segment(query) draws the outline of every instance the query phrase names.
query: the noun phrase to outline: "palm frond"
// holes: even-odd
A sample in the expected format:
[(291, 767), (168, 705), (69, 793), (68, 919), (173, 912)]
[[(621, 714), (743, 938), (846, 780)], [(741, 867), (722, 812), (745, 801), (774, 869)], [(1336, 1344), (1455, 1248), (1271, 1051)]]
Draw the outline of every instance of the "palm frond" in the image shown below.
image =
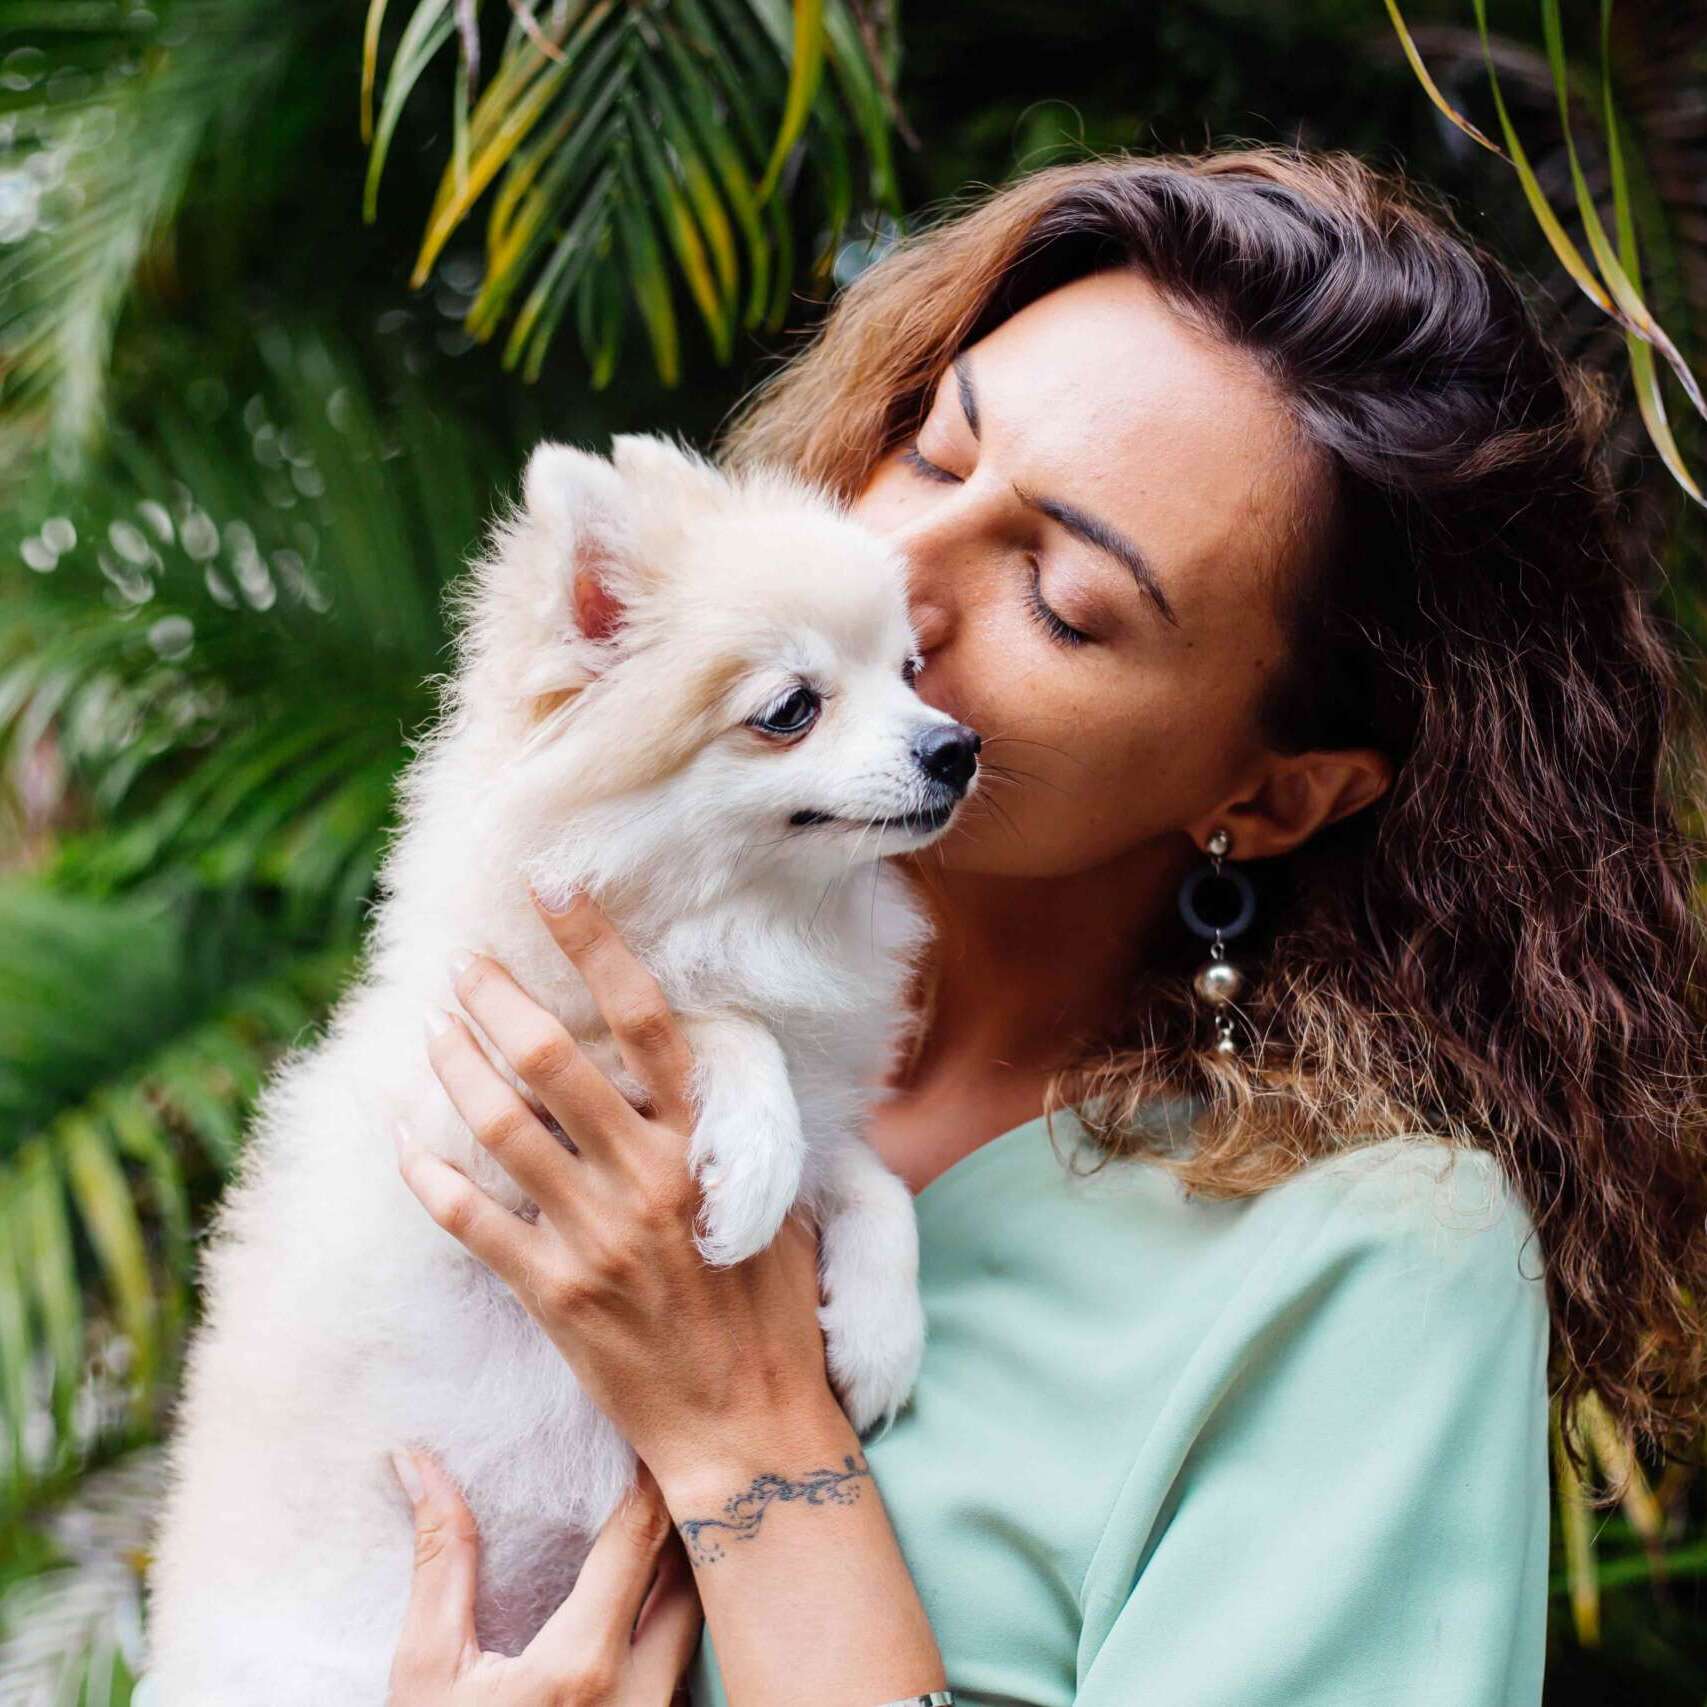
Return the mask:
[(490, 193), (485, 277), (465, 319), (471, 337), (488, 341), (514, 310), (503, 363), (536, 378), (547, 349), (570, 309), (597, 389), (609, 380), (630, 302), (637, 310), (662, 382), (675, 384), (682, 364), (673, 284), (684, 285), (718, 362), (730, 361), (738, 330), (778, 329), (787, 310), (795, 246), (789, 202), (803, 165), (814, 171), (826, 225), (809, 276), (821, 288), (858, 200), (900, 213), (891, 153), (896, 36), (890, 12), (855, 14), (846, 0), (657, 0), (642, 6), (607, 0), (514, 0), (501, 53), (476, 98), (468, 42), (450, 0), (417, 0), (396, 40), (377, 113), (373, 105), (386, 0), (371, 0), (364, 40), (363, 122), (372, 135), (365, 213), (373, 220), (385, 164), (408, 100), (446, 44), (457, 42), (449, 152), (412, 280), (425, 284), (446, 243)]
[(164, 1487), (164, 1463), (158, 1446), (144, 1445), (89, 1473), (39, 1521), (0, 1534), (0, 1707), (57, 1707), (64, 1703), (126, 1707), (144, 1652), (143, 1584), (148, 1542)]
[(86, 890), (117, 893), (167, 867), (190, 870), (202, 885), (274, 884), (300, 922), (330, 909), (351, 927), (367, 889), (405, 734), (432, 709), (427, 679), (443, 660), (442, 588), (460, 570), (491, 500), (494, 456), (410, 389), (382, 408), (355, 363), (316, 334), (269, 334), (254, 391), (227, 396), (201, 415), (166, 401), (143, 434), (118, 430), (102, 478), (37, 495), (0, 572), (0, 754), (15, 777), (49, 735), (65, 782), (96, 814), (99, 834), (68, 844), (62, 871)]
[(1641, 289), (1636, 224), (1619, 140), (1611, 52), (1611, 4), (1601, 0), (1600, 103), (1618, 248), (1613, 248), (1580, 162), (1571, 120), (1571, 89), (1581, 80), (1567, 59), (1557, 0), (1541, 0), (1546, 72), (1555, 100), (1570, 189), (1593, 261), (1586, 259), (1564, 228), (1508, 110), (1488, 25), (1485, 0), (1472, 0), (1488, 86), (1506, 146), (1503, 151), (1453, 106), (1428, 72), (1414, 37), (1394, 0), (1384, 0), (1405, 55), (1434, 105), (1454, 127), (1506, 161), (1514, 170), (1531, 213), (1559, 263), (1585, 296), (1623, 331), (1641, 418), (1653, 445), (1676, 483), (1699, 505), (1707, 506), (1701, 487), (1687, 467), (1668, 422), (1654, 357), (1663, 356), (1697, 415), (1707, 419), (1707, 398), (1681, 350), (1651, 311)]
[(110, 1321), (125, 1347), (129, 1425), (146, 1421), (171, 1373), (184, 1321), (196, 1181), (218, 1188), (266, 1070), (326, 1011), (351, 968), (409, 734), (432, 708), (430, 676), (443, 660), (442, 589), (459, 572), (491, 500), (493, 457), (465, 430), (453, 428), (409, 383), (383, 403), (356, 363), (320, 335), (269, 328), (253, 358), (254, 381), (188, 406), (164, 401), (146, 426), (117, 429), (98, 475), (72, 491), (48, 485), (0, 559), (0, 757), (52, 748), (73, 822), (36, 870), (0, 884), (0, 1469), (14, 1504), (88, 1445), (77, 1413), (93, 1321)]
[(296, 31), (292, 8), (249, 0), (89, 0), (57, 6), (34, 0), (0, 0), (0, 51), (8, 70), (0, 98), (0, 282), (0, 461), (48, 441), (66, 470), (75, 466), (102, 426), (114, 325), (141, 263), (172, 217), (201, 151), (233, 117), (256, 111)]
[(1565, 1448), (1565, 1434), (1571, 1423), (1555, 1403), (1550, 1416), (1554, 1486), (1572, 1620), (1578, 1641), (1584, 1647), (1598, 1646), (1601, 1624), (1600, 1579), (1597, 1567), (1596, 1546), (1587, 1491)]
[[(113, 1426), (147, 1426), (175, 1370), (192, 1270), (192, 1187), (198, 1172), (216, 1186), (238, 1154), (243, 1119), (274, 1059), (306, 1034), (334, 998), (353, 962), (350, 944), (301, 948), (281, 939), (274, 921), (240, 896), (194, 893), (95, 900), (67, 894), (34, 876), (0, 884), (0, 1245), (1, 1507), (15, 1509)], [(96, 1321), (111, 1321), (122, 1365), (123, 1412), (91, 1419), (79, 1410)]]

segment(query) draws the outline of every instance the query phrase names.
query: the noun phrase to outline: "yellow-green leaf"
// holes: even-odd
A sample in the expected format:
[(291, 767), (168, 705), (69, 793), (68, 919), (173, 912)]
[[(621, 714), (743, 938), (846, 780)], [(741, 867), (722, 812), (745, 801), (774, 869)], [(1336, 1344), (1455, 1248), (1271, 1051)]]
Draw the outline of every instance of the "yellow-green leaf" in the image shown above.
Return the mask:
[(83, 1364), (83, 1314), (71, 1238), (67, 1224), (62, 1184), (46, 1140), (37, 1135), (20, 1147), (14, 1166), (23, 1209), (20, 1225), (26, 1228), (29, 1252), (26, 1270), (43, 1328), (52, 1368), (54, 1404), (60, 1439), (67, 1438), (71, 1427), (70, 1403)]
[(823, 68), (825, 39), (823, 0), (794, 0), (793, 13), (794, 23), (790, 76), (783, 117), (768, 163), (756, 193), (761, 202), (768, 200), (775, 190), (783, 166), (805, 126), (820, 83)]
[(1586, 294), (1608, 314), (1615, 312), (1612, 301), (1562, 227), (1536, 177), (1508, 114), (1488, 38), (1484, 0), (1473, 0), (1492, 94), (1512, 163), (1517, 172), (1522, 190), (1540, 227), (1561, 263)]
[(617, 227), (628, 261), (635, 299), (652, 345), (655, 363), (661, 383), (669, 387), (678, 383), (680, 370), (679, 337), (666, 269), (647, 215), (647, 203), (626, 159), (621, 164), (622, 191), (614, 200)]
[(1403, 52), (1428, 96), (1441, 112), (1460, 130), (1486, 149), (1503, 159), (1509, 159), (1501, 148), (1447, 101), (1427, 70), (1395, 0), (1385, 0), (1386, 7), (1399, 38)]
[(737, 292), (739, 272), (735, 234), (695, 132), (676, 103), (666, 80), (652, 67), (649, 55), (638, 55), (635, 63), (648, 95), (662, 117), (664, 134), (674, 153), (681, 180), (716, 266), (721, 297), (732, 300)]
[(1707, 406), (1698, 385), (1674, 344), (1654, 319), (1629, 276), (1612, 249), (1580, 168), (1569, 121), (1568, 79), (1557, 0), (1542, 0), (1543, 27), (1550, 66), (1556, 89), (1567, 158), (1580, 215), (1591, 250), (1618, 311), (1614, 313), (1628, 329), (1644, 337), (1665, 355), (1697, 410), (1707, 417)]
[(409, 20), (394, 56), (371, 145), (364, 189), (363, 219), (370, 223), (376, 218), (378, 188), (391, 141), (403, 107), (425, 67), (454, 31), (454, 20), (449, 10), (449, 0), (424, 0)]
[(488, 252), (486, 280), (468, 315), (469, 330), (477, 337), (491, 336), (503, 311), (541, 250), (551, 242), (554, 229), (578, 200), (583, 208), (602, 159), (607, 159), (621, 128), (619, 119), (610, 117), (626, 79), (606, 74), (589, 104), (571, 103), (569, 132), (544, 164), (536, 186), (524, 198), (499, 247)]
[(371, 0), (364, 25), (360, 104), (360, 135), (364, 145), (370, 144), (373, 136), (373, 95), (376, 79), (379, 39), (388, 0)]
[(101, 1133), (82, 1116), (68, 1115), (61, 1120), (58, 1128), (75, 1203), (112, 1292), (120, 1324), (130, 1339), (135, 1356), (134, 1376), (139, 1399), (148, 1393), (157, 1359), (156, 1303), (145, 1246), (129, 1184)]
[(1581, 1479), (1566, 1453), (1559, 1406), (1553, 1405), (1551, 1424), (1556, 1488), (1573, 1622), (1579, 1643), (1586, 1647), (1598, 1646), (1600, 1635), (1600, 1597), (1595, 1565), (1595, 1548), (1588, 1505)]
[[(677, 86), (684, 99), (693, 128), (716, 168), (718, 181), (746, 241), (751, 265), (749, 292), (742, 316), (743, 329), (751, 331), (758, 325), (768, 303), (772, 252), (751, 179), (728, 129), (711, 109), (704, 88), (674, 30), (663, 32), (663, 41), (677, 74)], [(710, 28), (701, 11), (690, 2), (683, 11), (698, 20), (702, 28)]]
[(5, 1423), (7, 1456), (14, 1482), (21, 1479), (26, 1442), (24, 1429), (30, 1391), (30, 1338), (23, 1272), (28, 1259), (21, 1206), (11, 1177), (0, 1173), (0, 1419)]
[(718, 361), (727, 362), (732, 354), (734, 326), (717, 283), (713, 277), (699, 229), (651, 131), (647, 116), (630, 101), (627, 105), (631, 132), (658, 206), (660, 220), (709, 333)]
[[(511, 103), (507, 88), (494, 81), (480, 98), (471, 122), (470, 146), (472, 153), (467, 173), (459, 187), (453, 163), (443, 175), (411, 281), (416, 288), (424, 284), (439, 253), (461, 220), (532, 130), (555, 93), (577, 68), (573, 50), (562, 64), (545, 62), (545, 68), (521, 97)], [(588, 13), (576, 35), (576, 47), (595, 31), (611, 10), (616, 0), (603, 0)], [(601, 46), (600, 66), (624, 44), (619, 30)]]
[(614, 179), (614, 168), (606, 167), (585, 196), (582, 206), (555, 249), (513, 324), (503, 357), (505, 368), (514, 368), (537, 324), (540, 334), (523, 377), (530, 382), (537, 377), (544, 350), (584, 271), (597, 254), (599, 230), (606, 220), (609, 189)]
[[(1705, 502), (1701, 487), (1685, 465), (1669, 424), (1651, 347), (1626, 326), (1624, 335), (1640, 417), (1665, 466), (1685, 492), (1698, 504)], [(1610, 24), (1611, 0), (1601, 0), (1601, 38), (1603, 122), (1612, 184), (1615, 222), (1623, 265), (1630, 279), (1639, 287), (1641, 278), (1639, 251), (1611, 81)]]

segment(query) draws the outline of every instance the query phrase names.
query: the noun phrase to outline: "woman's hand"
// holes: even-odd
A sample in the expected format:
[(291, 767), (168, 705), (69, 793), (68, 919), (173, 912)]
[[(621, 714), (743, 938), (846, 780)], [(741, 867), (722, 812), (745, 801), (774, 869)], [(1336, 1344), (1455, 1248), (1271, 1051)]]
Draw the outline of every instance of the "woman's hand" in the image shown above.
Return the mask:
[(727, 1269), (705, 1265), (692, 1238), (701, 1193), (686, 1161), (693, 1122), (691, 1052), (653, 977), (584, 894), (558, 915), (535, 903), (553, 937), (580, 972), (649, 1104), (637, 1112), (559, 1023), (490, 958), (475, 955), (455, 975), (458, 1000), (575, 1147), (572, 1154), (493, 1066), (462, 1019), (443, 1014), (428, 1045), (434, 1071), (476, 1138), (542, 1211), (534, 1224), (504, 1209), (459, 1170), (398, 1134), (403, 1177), (434, 1219), (506, 1282), (563, 1354), (583, 1386), (670, 1494), (675, 1472), (744, 1457), (756, 1440), (768, 1450), (787, 1444), (796, 1424), (844, 1423), (828, 1381), (820, 1322), (816, 1232), (791, 1214), (768, 1250)]
[(697, 1646), (703, 1618), (686, 1557), (654, 1480), (641, 1464), (635, 1487), (620, 1502), (595, 1541), (572, 1591), (521, 1654), (513, 1657), (481, 1651), (474, 1631), (478, 1544), (475, 1520), (452, 1480), (428, 1453), (398, 1451), (393, 1460), (415, 1513), (415, 1561), (411, 1592), (390, 1677), (388, 1707), (668, 1707)]
[[(561, 915), (541, 915), (587, 984), (648, 1104), (638, 1113), (555, 1020), (488, 957), (476, 957), (456, 972), (457, 999), (576, 1149), (570, 1154), (491, 1062), (461, 1020), (444, 1016), (429, 1045), (434, 1071), (478, 1140), (542, 1212), (532, 1223), (498, 1205), (460, 1171), (421, 1148), (399, 1143), (402, 1175), (438, 1223), (499, 1274), (555, 1343), (589, 1395), (640, 1455), (682, 1531), (724, 1537), (733, 1544), (689, 1561), (728, 1697), (739, 1702), (882, 1700), (943, 1685), (943, 1661), (881, 1498), (821, 1501), (797, 1496), (834, 1472), (855, 1487), (872, 1478), (857, 1435), (829, 1387), (819, 1315), (817, 1234), (791, 1215), (768, 1248), (727, 1268), (706, 1265), (692, 1236), (701, 1193), (687, 1166), (692, 1125), (690, 1050), (655, 981), (584, 896)], [(604, 1631), (623, 1629), (623, 1607), (604, 1615)]]

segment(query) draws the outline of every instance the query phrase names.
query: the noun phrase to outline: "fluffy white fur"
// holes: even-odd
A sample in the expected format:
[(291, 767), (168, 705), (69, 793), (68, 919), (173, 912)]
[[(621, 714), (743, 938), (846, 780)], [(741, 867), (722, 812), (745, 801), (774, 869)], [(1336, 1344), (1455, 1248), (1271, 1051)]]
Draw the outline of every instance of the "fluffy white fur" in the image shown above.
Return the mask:
[[(508, 1288), (434, 1223), (398, 1176), (389, 1128), (394, 1115), (516, 1213), (538, 1212), (466, 1130), (424, 1056), (423, 1005), (454, 1005), (447, 958), (458, 945), (493, 954), (633, 1094), (585, 987), (531, 909), (524, 879), (550, 898), (584, 886), (656, 974), (694, 1044), (702, 1111), (690, 1149), (705, 1195), (699, 1242), (708, 1262), (730, 1264), (764, 1247), (798, 1198), (820, 1217), (829, 1369), (856, 1429), (891, 1420), (910, 1392), (924, 1344), (911, 1195), (857, 1135), (896, 1038), (904, 978), (925, 931), (898, 878), (879, 859), (942, 833), (887, 824), (791, 825), (802, 810), (877, 822), (942, 803), (912, 751), (921, 732), (950, 721), (917, 699), (903, 671), (914, 650), (899, 559), (833, 503), (784, 474), (761, 471), (736, 482), (666, 439), (624, 435), (609, 459), (546, 444), (529, 461), (523, 506), (495, 525), (487, 551), (458, 589), (459, 651), (440, 720), (413, 755), (361, 975), (341, 999), (323, 1039), (289, 1057), (267, 1086), (245, 1154), (204, 1251), (206, 1317), (192, 1344), (150, 1581), (151, 1671), (165, 1707), (382, 1707), (411, 1572), (411, 1518), (386, 1453), (407, 1440), (433, 1451), (465, 1490), (483, 1538), (477, 1626), (484, 1647), (517, 1653), (567, 1594), (594, 1535), (632, 1478), (633, 1455)], [(766, 739), (749, 726), (804, 679), (825, 691), (820, 717), (803, 740)]]

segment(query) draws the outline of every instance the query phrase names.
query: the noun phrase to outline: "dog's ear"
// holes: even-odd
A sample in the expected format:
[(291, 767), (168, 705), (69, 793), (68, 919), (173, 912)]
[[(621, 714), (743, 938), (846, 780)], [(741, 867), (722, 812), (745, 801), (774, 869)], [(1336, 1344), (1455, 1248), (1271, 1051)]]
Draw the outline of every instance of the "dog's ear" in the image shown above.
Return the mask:
[(625, 478), (654, 501), (679, 497), (702, 504), (719, 500), (729, 493), (729, 481), (710, 461), (685, 444), (664, 434), (614, 434), (612, 441), (612, 463)]
[(547, 442), (535, 447), (524, 475), (524, 500), (528, 512), (546, 531), (562, 554), (556, 570), (569, 588), (568, 609), (581, 636), (598, 642), (610, 639), (621, 628), (625, 613), (624, 584), (634, 566), (633, 511), (635, 496), (621, 472), (603, 457), (565, 445)]
[(589, 451), (553, 441), (541, 441), (530, 454), (523, 480), (525, 505), (530, 514), (560, 534), (575, 534), (586, 524), (597, 530), (620, 517), (624, 503), (624, 483), (621, 475), (609, 460)]

